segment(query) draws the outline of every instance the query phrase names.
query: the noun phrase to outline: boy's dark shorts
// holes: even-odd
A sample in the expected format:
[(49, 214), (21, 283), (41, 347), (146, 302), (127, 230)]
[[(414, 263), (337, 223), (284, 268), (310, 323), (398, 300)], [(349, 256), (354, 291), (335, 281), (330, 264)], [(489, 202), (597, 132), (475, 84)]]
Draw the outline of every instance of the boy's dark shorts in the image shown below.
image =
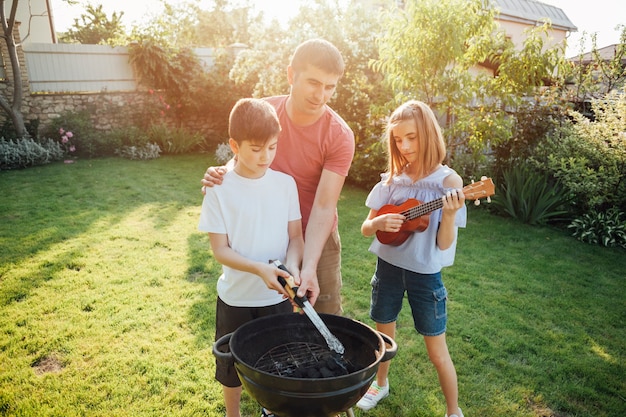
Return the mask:
[[(218, 297), (216, 311), (216, 327), (215, 340), (218, 340), (222, 336), (233, 332), (242, 325), (254, 319), (275, 314), (293, 312), (292, 304), (287, 300), (275, 305), (262, 307), (237, 307), (231, 306), (225, 303)], [(216, 360), (216, 368), (215, 377), (218, 382), (227, 387), (235, 387), (242, 386), (234, 366), (219, 360)]]

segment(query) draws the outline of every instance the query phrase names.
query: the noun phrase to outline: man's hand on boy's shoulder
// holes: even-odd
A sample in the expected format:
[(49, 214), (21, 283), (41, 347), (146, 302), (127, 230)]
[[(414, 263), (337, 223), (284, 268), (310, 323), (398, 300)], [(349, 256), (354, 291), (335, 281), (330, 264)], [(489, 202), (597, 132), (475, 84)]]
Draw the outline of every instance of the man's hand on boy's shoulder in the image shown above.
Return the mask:
[(202, 187), (202, 193), (205, 194), (206, 192), (205, 187), (212, 187), (215, 185), (220, 185), (223, 181), (223, 177), (227, 170), (226, 166), (220, 166), (218, 167), (211, 167), (207, 168), (203, 178), (201, 179)]

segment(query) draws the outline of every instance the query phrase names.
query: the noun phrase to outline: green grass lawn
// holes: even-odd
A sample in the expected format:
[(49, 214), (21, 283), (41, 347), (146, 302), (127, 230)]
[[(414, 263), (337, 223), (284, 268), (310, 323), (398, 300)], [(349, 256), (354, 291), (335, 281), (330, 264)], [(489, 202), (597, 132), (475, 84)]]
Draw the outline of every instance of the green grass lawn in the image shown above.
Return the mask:
[[(212, 259), (207, 237), (196, 229), (202, 197), (199, 180), (211, 160), (209, 155), (167, 157), (149, 161), (114, 159), (81, 160), (68, 165), (62, 163), (0, 174), (0, 416), (224, 416), (220, 385), (213, 380), (214, 360), (211, 350), (214, 330), (215, 282), (221, 267)], [(460, 231), (456, 263), (443, 273), (450, 294), (448, 344), (459, 375), (460, 403), (467, 417), (622, 416), (626, 411), (626, 251), (582, 244), (557, 229), (531, 227), (490, 215), (483, 209), (470, 207), (468, 227)], [(443, 416), (445, 408), (435, 372), (426, 355), (422, 339), (413, 331), (408, 304), (400, 316), (397, 339), (400, 349), (392, 364), (390, 379), (392, 394), (368, 414), (355, 409), (356, 416)], [(370, 281), (376, 258), (367, 251), (370, 241), (360, 235), (360, 225), (367, 212), (364, 203), (367, 191), (345, 186), (340, 205), (340, 230), (342, 235), (345, 315), (374, 326), (368, 317)], [(259, 407), (245, 394), (243, 406), (244, 416), (259, 416)]]

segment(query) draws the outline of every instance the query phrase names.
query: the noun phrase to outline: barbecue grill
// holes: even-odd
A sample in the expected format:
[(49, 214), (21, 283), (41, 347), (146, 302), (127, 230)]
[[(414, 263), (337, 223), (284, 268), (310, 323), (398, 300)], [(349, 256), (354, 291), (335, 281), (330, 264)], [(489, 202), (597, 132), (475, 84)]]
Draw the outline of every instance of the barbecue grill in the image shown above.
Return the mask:
[(245, 324), (232, 333), (225, 335), (214, 343), (213, 352), (217, 359), (233, 362), (245, 390), (261, 405), (281, 417), (333, 417), (343, 412), (353, 415), (351, 409), (366, 392), (374, 378), (380, 362), (389, 360), (395, 356), (397, 346), (394, 340), (358, 321), (335, 315), (319, 314), (330, 331), (341, 341), (345, 349), (344, 355), (340, 355), (330, 350), (322, 335), (305, 315), (290, 313), (259, 318)]

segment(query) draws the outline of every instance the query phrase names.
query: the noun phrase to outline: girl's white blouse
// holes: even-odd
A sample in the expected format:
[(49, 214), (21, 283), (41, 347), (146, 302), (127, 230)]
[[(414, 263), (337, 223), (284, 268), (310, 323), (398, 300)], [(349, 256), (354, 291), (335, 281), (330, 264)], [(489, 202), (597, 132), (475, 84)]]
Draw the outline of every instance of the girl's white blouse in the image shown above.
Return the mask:
[[(429, 225), (424, 232), (414, 232), (405, 242), (398, 246), (387, 245), (380, 243), (376, 237), (370, 246), (369, 251), (391, 264), (417, 273), (430, 274), (439, 272), (443, 267), (452, 265), (455, 257), (457, 238), (447, 250), (440, 250), (436, 244), (436, 237), (439, 223), (441, 218), (442, 210), (438, 209), (430, 213)], [(399, 205), (412, 198), (424, 203), (442, 198), (449, 189), (443, 187), (443, 182), (446, 177), (456, 172), (452, 169), (443, 165), (429, 176), (414, 182), (405, 173), (395, 177), (390, 185), (385, 184), (388, 174), (381, 174), (381, 181), (374, 186), (366, 200), (366, 206), (371, 209), (378, 210), (386, 204)], [(459, 227), (466, 227), (467, 210), (465, 206), (457, 211), (455, 220), (456, 232)]]

